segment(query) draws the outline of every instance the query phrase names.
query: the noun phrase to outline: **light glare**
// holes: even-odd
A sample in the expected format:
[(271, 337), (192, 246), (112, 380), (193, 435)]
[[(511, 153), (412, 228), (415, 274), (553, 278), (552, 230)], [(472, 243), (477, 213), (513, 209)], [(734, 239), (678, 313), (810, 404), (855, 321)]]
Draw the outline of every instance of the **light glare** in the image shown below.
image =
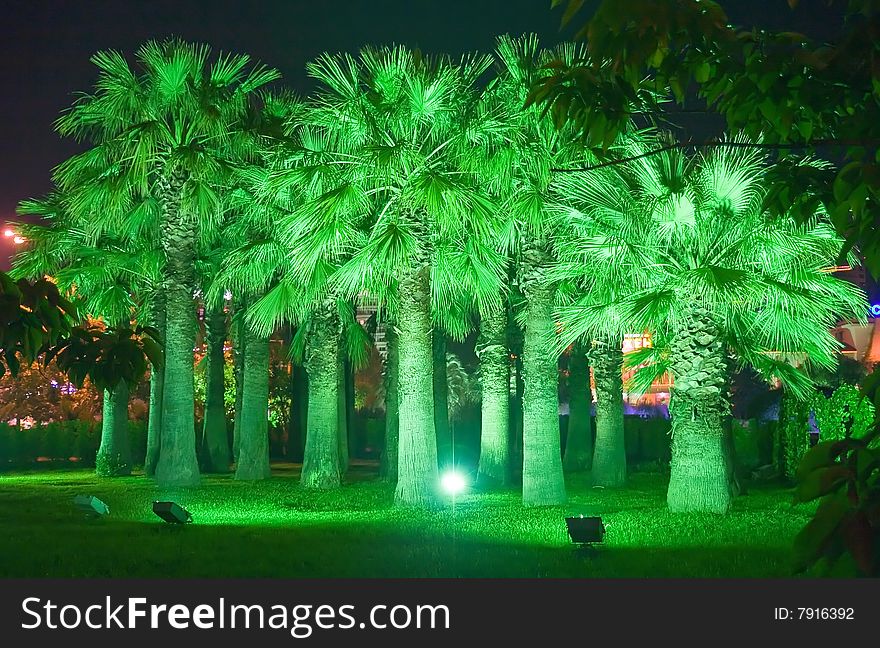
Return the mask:
[(459, 473), (455, 471), (448, 471), (441, 477), (441, 485), (444, 491), (453, 496), (461, 493), (465, 489), (466, 485), (464, 477)]

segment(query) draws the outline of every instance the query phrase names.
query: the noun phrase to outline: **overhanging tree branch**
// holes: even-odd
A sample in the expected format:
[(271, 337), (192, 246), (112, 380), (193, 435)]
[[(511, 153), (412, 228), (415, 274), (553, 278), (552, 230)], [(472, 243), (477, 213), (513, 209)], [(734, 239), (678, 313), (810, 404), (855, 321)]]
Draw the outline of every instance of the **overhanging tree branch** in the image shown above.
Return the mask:
[(693, 147), (694, 149), (709, 148), (753, 148), (775, 150), (809, 149), (819, 146), (830, 146), (847, 147), (862, 146), (875, 147), (880, 146), (880, 140), (847, 140), (824, 139), (813, 141), (809, 143), (762, 143), (727, 141), (721, 141), (694, 143), (690, 140), (666, 145), (640, 154), (609, 160), (591, 165), (574, 168), (551, 168), (551, 172), (558, 173), (579, 172), (595, 170), (625, 163), (645, 158), (671, 150)]

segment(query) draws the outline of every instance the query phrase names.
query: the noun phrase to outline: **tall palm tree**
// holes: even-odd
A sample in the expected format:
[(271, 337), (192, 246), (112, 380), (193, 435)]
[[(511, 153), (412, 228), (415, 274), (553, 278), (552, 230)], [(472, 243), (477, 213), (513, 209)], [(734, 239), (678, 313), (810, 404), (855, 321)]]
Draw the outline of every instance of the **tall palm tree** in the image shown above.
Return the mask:
[[(313, 221), (323, 215), (309, 203), (324, 192), (328, 179), (337, 177), (338, 172), (324, 165), (329, 143), (328, 132), (307, 122), (303, 104), (289, 96), (266, 97), (264, 106), (263, 151), (258, 162), (239, 168), (234, 175), (236, 186), (231, 201), (237, 211), (225, 238), (236, 241), (238, 246), (226, 251), (215, 288), (229, 289), (248, 303), (244, 326), (244, 365), (254, 348), (255, 336), (266, 338), (281, 325), (290, 324), (297, 328), (290, 347), (296, 358), (304, 363), (308, 377), (307, 429), (301, 482), (309, 488), (331, 488), (340, 485), (347, 461), (347, 411), (344, 386), (346, 359), (351, 358), (355, 365), (365, 361), (365, 332), (355, 320), (351, 303), (341, 297), (328, 281), (351, 251), (333, 246), (321, 250), (321, 255), (302, 259)], [(242, 419), (240, 449), (249, 430)], [(249, 384), (245, 374), (243, 398)]]
[(445, 302), (444, 291), (452, 281), (472, 292), (479, 304), (499, 291), (493, 252), (483, 246), (493, 211), (474, 175), (463, 171), (463, 158), (475, 155), (480, 126), (472, 121), (477, 98), (474, 82), (489, 66), (487, 57), (432, 58), (401, 47), (362, 50), (357, 59), (347, 55), (322, 56), (307, 67), (320, 84), (310, 118), (331, 133), (333, 154), (322, 167), (337, 177), (305, 210), (311, 217), (297, 225), (301, 266), (310, 267), (341, 250), (351, 251), (351, 257), (334, 273), (332, 283), (342, 295), (352, 299), (365, 292), (394, 311), (398, 345), (398, 398), (399, 428), (396, 503), (404, 505), (429, 505), (437, 501), (437, 442), (434, 417), (432, 339), (432, 304)]
[[(222, 302), (227, 290), (231, 293), (237, 307), (233, 316), (234, 344), (238, 355), (237, 402), (234, 436), (234, 460), (236, 464), (235, 478), (241, 480), (258, 480), (270, 477), (268, 426), (270, 357), (270, 338), (275, 329), (273, 325), (264, 326), (254, 325), (249, 316), (273, 284), (277, 267), (284, 262), (285, 251), (272, 237), (272, 225), (264, 210), (254, 207), (256, 203), (239, 186), (230, 200), (235, 207), (235, 214), (224, 229), (222, 239), (231, 243), (219, 247), (214, 253), (222, 259), (207, 291), (206, 300), (216, 308)], [(287, 295), (294, 304), (300, 296)]]
[(160, 212), (158, 231), (153, 233), (164, 255), (162, 271), (166, 321), (166, 369), (164, 378), (161, 447), (155, 475), (161, 485), (192, 485), (199, 482), (194, 423), (193, 357), (196, 329), (194, 306), (196, 243), (202, 229), (212, 227), (223, 210), (218, 190), (230, 162), (252, 155), (254, 142), (246, 127), (252, 112), (251, 97), (258, 88), (279, 78), (276, 71), (260, 66), (251, 66), (248, 56), (223, 54), (212, 59), (209, 47), (172, 40), (163, 42), (149, 41), (137, 51), (135, 68), (117, 51), (98, 52), (91, 60), (100, 70), (94, 93), (85, 95), (57, 121), (58, 132), (88, 142), (92, 147), (59, 166), (55, 178), (64, 192), (69, 193), (71, 210), (90, 215), (107, 228), (114, 227), (135, 197), (151, 196)]
[(592, 394), (589, 367), (585, 345), (577, 343), (570, 349), (568, 372), (569, 419), (563, 463), (564, 470), (571, 472), (590, 470), (593, 462), (593, 445), (591, 415)]
[[(106, 233), (94, 238), (77, 218), (65, 209), (63, 197), (56, 192), (41, 200), (25, 200), (19, 207), (19, 213), (41, 216), (40, 224), (24, 226), (23, 230), (31, 244), (24, 252), (16, 257), (13, 271), (15, 276), (38, 279), (50, 274), (63, 293), (70, 293), (86, 316), (102, 320), (110, 327), (129, 328), (133, 317), (143, 310), (143, 298), (157, 282), (158, 257), (141, 240), (125, 240)], [(116, 385), (103, 390), (103, 410), (101, 439), (96, 459), (96, 473), (100, 476), (130, 475), (132, 464), (128, 435), (128, 409), (130, 385), (121, 379)]]
[(591, 480), (593, 485), (611, 487), (621, 486), (625, 483), (627, 471), (625, 446), (622, 373), (623, 369), (623, 356), (620, 336), (613, 335), (606, 337), (600, 336), (592, 342), (589, 355), (595, 379), (596, 393), (596, 436), (591, 469)]
[(511, 465), (509, 429), (510, 407), (510, 360), (506, 337), (508, 322), (507, 305), (484, 313), (480, 323), (480, 333), (476, 348), (480, 364), (479, 368), (481, 399), (481, 421), (480, 452), (477, 481), (482, 486), (504, 486), (509, 482)]
[(208, 472), (228, 473), (231, 454), (228, 441), (225, 399), (225, 372), (226, 314), (222, 305), (208, 305), (205, 310), (205, 342), (206, 350), (204, 359), (205, 367), (205, 398), (202, 437), (203, 461)]
[(543, 64), (559, 56), (570, 58), (577, 56), (576, 48), (567, 45), (554, 52), (542, 51), (535, 35), (518, 38), (500, 37), (496, 49), (498, 77), (486, 94), (483, 105), (488, 113), (495, 116), (503, 125), (488, 142), (491, 153), (483, 171), (484, 183), (503, 200), (500, 209), (505, 220), (500, 239), (500, 248), (509, 255), (515, 269), (514, 284), (524, 298), (518, 319), (524, 334), (522, 357), (524, 388), (522, 403), (523, 417), (523, 500), (526, 505), (553, 505), (563, 503), (566, 497), (563, 473), (558, 411), (558, 384), (556, 328), (552, 312), (558, 286), (549, 274), (555, 254), (555, 237), (548, 208), (551, 168), (565, 165), (585, 156), (572, 133), (568, 128), (557, 129), (549, 116), (533, 106), (523, 108), (531, 86)]
[(397, 334), (392, 321), (386, 319), (384, 323), (384, 335), (386, 351), (383, 366), (383, 383), (385, 418), (383, 448), (380, 455), (380, 477), (385, 481), (394, 484), (397, 479), (398, 423), (398, 391), (397, 387), (398, 375), (398, 353)]
[[(672, 463), (667, 501), (671, 511), (727, 512), (731, 502), (729, 458), (725, 450), (724, 421), (729, 415), (728, 384), (731, 361), (750, 365), (767, 376), (779, 378), (797, 393), (810, 388), (808, 378), (786, 362), (780, 354), (801, 353), (822, 367), (833, 365), (839, 344), (828, 331), (838, 318), (864, 318), (866, 300), (861, 290), (827, 272), (839, 255), (842, 243), (822, 213), (801, 226), (788, 217), (769, 218), (761, 208), (767, 170), (759, 153), (740, 144), (737, 148), (721, 146), (689, 159), (678, 151), (668, 151), (604, 169), (561, 175), (558, 180), (560, 227), (570, 227), (571, 238), (562, 273), (607, 296), (604, 301), (589, 293), (558, 310), (565, 340), (606, 335), (620, 336), (625, 331), (650, 331), (656, 346), (632, 356), (631, 362), (649, 366), (638, 374), (642, 386), (663, 371), (671, 374)], [(652, 138), (634, 139), (622, 153), (639, 155), (662, 143)], [(610, 290), (606, 286), (623, 281), (630, 291)]]

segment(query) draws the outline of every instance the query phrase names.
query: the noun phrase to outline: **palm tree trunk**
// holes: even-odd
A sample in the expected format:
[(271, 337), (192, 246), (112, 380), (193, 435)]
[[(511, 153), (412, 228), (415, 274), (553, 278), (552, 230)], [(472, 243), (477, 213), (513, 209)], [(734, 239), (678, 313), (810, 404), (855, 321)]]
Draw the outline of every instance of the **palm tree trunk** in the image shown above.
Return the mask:
[(672, 431), (672, 450), (670, 480), (667, 497), (669, 509), (674, 512), (701, 512), (726, 513), (730, 506), (731, 498), (727, 460), (725, 454), (723, 420), (729, 413), (729, 403), (724, 396), (726, 392), (726, 363), (723, 343), (719, 338), (717, 328), (706, 310), (696, 309), (682, 329), (677, 332), (671, 346), (673, 382), (670, 404)]
[(224, 347), (226, 339), (226, 328), (225, 315), (222, 306), (209, 309), (206, 318), (207, 347), (206, 364), (206, 386), (205, 409), (203, 425), (203, 445), (207, 471), (217, 473), (225, 473), (229, 471), (230, 452), (227, 434), (227, 426), (224, 400), (225, 394), (225, 364)]
[(522, 283), (527, 300), (523, 349), (524, 392), (523, 397), (523, 503), (527, 506), (557, 505), (566, 502), (566, 493), (562, 467), (558, 404), (558, 378), (557, 357), (553, 349), (556, 329), (552, 314), (553, 290), (543, 282), (538, 265), (533, 265), (531, 274)]
[(269, 339), (255, 334), (245, 327), (245, 353), (243, 367), (243, 379), (242, 406), (240, 422), (239, 457), (236, 465), (235, 480), (259, 480), (269, 478), (270, 472), (268, 438), (269, 347)]
[(511, 451), (511, 476), (518, 483), (522, 483), (523, 461), (523, 396), (524, 392), (523, 375), (522, 350), (521, 345), (516, 350), (516, 358), (513, 364), (514, 374), (514, 393), (511, 399), (510, 409)]
[(354, 365), (350, 359), (344, 358), (343, 362), (345, 370), (344, 377), (345, 413), (345, 418), (347, 434), (347, 454), (348, 460), (346, 464), (346, 470), (351, 458), (355, 456), (358, 449), (357, 444), (355, 416), (356, 418), (355, 370)]
[(307, 427), (308, 405), (308, 377), (305, 369), (301, 364), (295, 363), (292, 368), (291, 387), (291, 396), (292, 400), (290, 414), (288, 451), (290, 459), (297, 462), (302, 462), (304, 457), (305, 435)]
[(593, 367), (597, 397), (596, 410), (596, 437), (591, 477), (593, 484), (598, 486), (615, 487), (625, 484), (627, 470), (625, 447), (622, 383), (622, 370), (623, 360), (621, 344), (618, 340), (596, 341), (589, 356)]
[(399, 401), (398, 386), (398, 340), (396, 331), (392, 323), (387, 323), (385, 329), (386, 353), (384, 377), (385, 397), (385, 429), (384, 446), (380, 462), (380, 476), (386, 481), (392, 483), (397, 482), (399, 425), (398, 408)]
[(446, 344), (445, 335), (439, 328), (435, 328), (432, 333), (433, 388), (434, 402), (434, 424), (437, 441), (438, 464), (441, 468), (451, 464), (453, 457), (452, 440), (449, 422), (447, 365)]
[(328, 300), (313, 313), (308, 334), (305, 368), (308, 374), (308, 418), (304, 456), (301, 478), (302, 485), (307, 488), (326, 489), (338, 487), (341, 483), (340, 448), (339, 424), (340, 420), (340, 327), (335, 302)]
[(591, 469), (593, 452), (591, 404), (590, 370), (584, 350), (579, 345), (575, 345), (570, 358), (569, 371), (569, 422), (563, 464), (564, 471), (577, 472)]
[(338, 418), (337, 431), (339, 471), (343, 475), (347, 472), (349, 460), (349, 436), (347, 394), (347, 369), (343, 351), (338, 342), (336, 347), (339, 354), (337, 366), (337, 414)]
[(166, 367), (163, 394), (163, 413), (160, 455), (156, 470), (156, 476), (160, 486), (196, 486), (200, 480), (196, 447), (193, 377), (193, 353), (196, 337), (196, 322), (193, 301), (195, 242), (196, 235), (194, 220), (180, 211), (180, 198), (185, 178), (177, 173), (163, 180), (160, 189), (162, 209), (162, 243), (165, 255), (163, 288), (166, 299)]
[(236, 303), (236, 313), (233, 318), (232, 330), (233, 346), (233, 375), (235, 383), (235, 406), (233, 428), (233, 441), (232, 456), (234, 462), (238, 463), (241, 433), (241, 424), (242, 402), (244, 387), (244, 365), (246, 349), (246, 326), (244, 319), (247, 304), (242, 300)]
[[(148, 418), (147, 443), (144, 469), (147, 476), (154, 476), (160, 452), (160, 446), (162, 423), (164, 380), (164, 366), (150, 365), (150, 388)], [(158, 331), (164, 350), (165, 328), (166, 319), (165, 312), (165, 299), (160, 289), (156, 290), (152, 296), (152, 301), (150, 317), (150, 325)]]
[(430, 311), (430, 269), (426, 262), (404, 271), (398, 285), (399, 304), (398, 317), (398, 383), (399, 405), (398, 473), (395, 501), (398, 505), (429, 506), (437, 503), (437, 489), (439, 476), (437, 460), (437, 442), (434, 425), (433, 369), (432, 350), (432, 329)]
[(132, 462), (128, 432), (128, 412), (129, 388), (126, 382), (121, 380), (113, 391), (104, 390), (103, 401), (103, 414), (101, 439), (96, 458), (96, 475), (103, 477), (130, 475)]
[(480, 364), (481, 402), (481, 421), (480, 454), (477, 482), (482, 486), (502, 486), (508, 484), (510, 468), (510, 442), (509, 433), (510, 401), (510, 361), (506, 341), (506, 310), (501, 309), (485, 314), (481, 322), (478, 356)]

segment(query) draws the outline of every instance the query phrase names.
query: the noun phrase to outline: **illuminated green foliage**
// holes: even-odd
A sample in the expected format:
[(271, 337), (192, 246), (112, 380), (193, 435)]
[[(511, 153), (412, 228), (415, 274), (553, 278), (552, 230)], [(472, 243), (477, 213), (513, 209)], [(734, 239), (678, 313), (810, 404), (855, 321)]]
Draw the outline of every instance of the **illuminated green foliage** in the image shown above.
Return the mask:
[(512, 284), (521, 297), (517, 320), (523, 331), (523, 501), (528, 505), (551, 505), (565, 502), (565, 488), (562, 467), (558, 416), (556, 327), (551, 313), (557, 289), (556, 282), (548, 275), (555, 253), (556, 238), (548, 205), (552, 168), (582, 159), (583, 152), (569, 128), (559, 132), (551, 119), (535, 107), (523, 108), (529, 88), (543, 64), (557, 56), (574, 59), (579, 51), (570, 45), (561, 46), (553, 52), (542, 50), (535, 35), (518, 39), (503, 36), (497, 43), (498, 78), (484, 95), (482, 106), (486, 121), (494, 120), (497, 125), (486, 142), (489, 152), (480, 164), (484, 183), (499, 198), (499, 221), (496, 234), (499, 249), (506, 254), (512, 269)]
[[(602, 0), (575, 36), (586, 41), (587, 55), (573, 62), (557, 61), (535, 85), (532, 98), (548, 108), (560, 123), (572, 121), (592, 148), (606, 149), (614, 134), (626, 125), (625, 114), (639, 110), (655, 119), (676, 118), (662, 104), (670, 98), (682, 103), (688, 88), (693, 88), (708, 109), (722, 114), (731, 133), (743, 133), (752, 144), (778, 150), (780, 161), (771, 172), (771, 188), (763, 198), (769, 210), (808, 222), (820, 203), (847, 244), (860, 250), (871, 273), (880, 277), (880, 233), (875, 226), (880, 208), (877, 142), (880, 135), (880, 68), (869, 63), (876, 57), (876, 35), (880, 14), (874, 1), (836, 0), (841, 20), (835, 39), (787, 30), (742, 29), (732, 25), (721, 3), (708, 0)], [(803, 164), (803, 151), (826, 151), (831, 147), (844, 153), (845, 163), (838, 169)], [(565, 5), (563, 25), (586, 15), (583, 0), (553, 0), (552, 6)], [(790, 1), (793, 12), (810, 12), (809, 4)], [(593, 128), (598, 121), (607, 128)]]
[[(619, 337), (629, 331), (648, 331), (654, 335), (654, 348), (633, 356), (631, 364), (648, 363), (642, 385), (668, 370), (673, 378), (670, 411), (672, 419), (673, 448), (669, 498), (670, 509), (724, 512), (729, 508), (729, 470), (723, 422), (729, 414), (729, 361), (750, 365), (769, 378), (780, 378), (787, 388), (803, 398), (810, 392), (810, 379), (788, 362), (799, 354), (819, 366), (834, 367), (839, 344), (828, 331), (839, 318), (862, 320), (867, 309), (863, 292), (829, 273), (842, 244), (822, 213), (799, 225), (790, 217), (769, 218), (761, 207), (766, 188), (767, 169), (760, 155), (746, 148), (717, 149), (689, 160), (676, 150), (632, 160), (626, 164), (559, 176), (554, 186), (558, 196), (559, 227), (569, 230), (569, 245), (559, 250), (562, 260), (555, 274), (579, 285), (579, 291), (558, 309), (563, 345), (585, 336), (611, 335)], [(631, 157), (660, 146), (655, 138), (633, 138), (621, 146), (621, 153)]]
[(352, 300), (368, 293), (392, 313), (399, 341), (398, 378), (399, 437), (397, 499), (403, 505), (433, 505), (438, 481), (433, 399), (432, 341), (433, 319), (452, 330), (457, 324), (445, 315), (463, 293), (480, 306), (496, 300), (500, 287), (499, 258), (487, 244), (487, 229), (495, 212), (472, 173), (463, 173), (465, 160), (474, 155), (484, 122), (472, 119), (477, 98), (474, 83), (490, 63), (486, 56), (469, 56), (457, 61), (396, 47), (364, 49), (357, 59), (348, 55), (324, 56), (309, 64), (309, 72), (320, 83), (308, 119), (315, 127), (306, 134), (323, 133), (328, 146), (311, 167), (277, 175), (282, 188), (306, 179), (320, 190), (286, 224), (295, 270), (305, 286), (328, 284), (342, 296)]
[(872, 430), (875, 419), (875, 408), (871, 401), (856, 387), (852, 385), (841, 385), (827, 397), (818, 392), (813, 398), (811, 403), (821, 440), (839, 440), (851, 436), (855, 438), (863, 438)]
[(252, 112), (251, 98), (256, 90), (279, 77), (276, 71), (259, 66), (251, 67), (248, 56), (223, 54), (212, 59), (209, 47), (174, 41), (150, 41), (138, 50), (134, 68), (119, 51), (100, 52), (91, 59), (100, 72), (94, 93), (84, 95), (56, 122), (59, 133), (85, 142), (89, 148), (58, 166), (54, 176), (68, 210), (86, 223), (93, 236), (106, 231), (143, 238), (152, 249), (162, 250), (161, 287), (166, 308), (165, 340), (167, 370), (164, 375), (161, 444), (155, 476), (165, 484), (194, 485), (199, 479), (193, 424), (193, 351), (196, 329), (194, 306), (196, 241), (207, 238), (223, 210), (222, 187), (231, 164), (250, 155), (256, 142), (246, 127)]

